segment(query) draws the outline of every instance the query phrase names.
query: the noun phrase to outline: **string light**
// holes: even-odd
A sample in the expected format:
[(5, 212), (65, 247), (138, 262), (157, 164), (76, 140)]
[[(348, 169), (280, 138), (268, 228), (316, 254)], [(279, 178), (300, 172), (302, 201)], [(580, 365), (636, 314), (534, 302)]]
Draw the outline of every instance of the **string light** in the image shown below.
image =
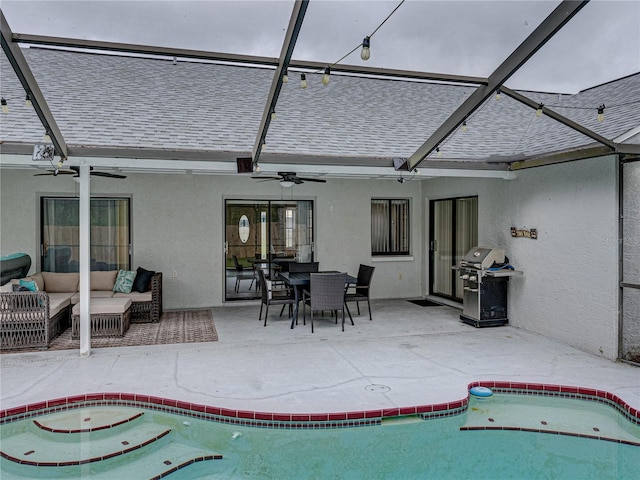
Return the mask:
[(326, 65), (322, 79), (322, 84), (326, 86), (327, 85), (330, 83), (330, 67)]
[(605, 105), (603, 104), (599, 106), (597, 110), (597, 120), (598, 122), (602, 122), (604, 119), (604, 113)]
[(442, 155), (441, 151), (440, 151), (439, 147), (436, 147), (436, 152), (438, 157), (441, 157)]
[(282, 82), (284, 83), (288, 83), (288, 70), (289, 69), (285, 68), (282, 75)]
[(0, 101), (1, 105), (2, 113), (7, 114), (10, 112), (7, 101), (3, 96)]
[(537, 117), (541, 117), (543, 113), (543, 110), (544, 104), (540, 103), (536, 111), (536, 115)]
[(271, 117), (270, 117), (272, 121), (276, 120), (277, 117), (275, 109), (271, 111)]
[(498, 101), (501, 99), (501, 91), (502, 90), (498, 89), (497, 88), (495, 96), (495, 100)]
[(306, 76), (305, 74), (301, 74), (301, 87), (302, 89), (306, 89), (308, 86), (307, 79), (306, 81)]
[(363, 40), (362, 42), (361, 59), (365, 61), (369, 60), (370, 58), (370, 36), (366, 36)]
[(27, 92), (24, 105), (27, 108), (33, 108), (33, 106), (30, 95)]
[(461, 132), (466, 132), (467, 130), (467, 123), (465, 119), (462, 124), (461, 130), (463, 131)]
[(43, 137), (43, 141), (46, 142), (50, 143), (51, 142), (51, 138), (49, 133), (50, 132), (46, 131)]

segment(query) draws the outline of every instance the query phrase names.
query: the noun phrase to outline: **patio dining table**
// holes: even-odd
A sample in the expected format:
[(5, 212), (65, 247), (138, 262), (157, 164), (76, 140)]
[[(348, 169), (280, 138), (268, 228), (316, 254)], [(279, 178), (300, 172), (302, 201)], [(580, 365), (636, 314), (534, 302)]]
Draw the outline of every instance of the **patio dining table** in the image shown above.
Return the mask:
[[(298, 308), (300, 297), (300, 291), (304, 288), (310, 286), (310, 277), (311, 273), (307, 272), (278, 272), (276, 275), (277, 279), (282, 280), (287, 286), (292, 287), (294, 291), (295, 305), (291, 325), (292, 330), (297, 322), (298, 314)], [(345, 287), (350, 284), (357, 284), (357, 278), (348, 274), (347, 274)], [(337, 271), (323, 271), (317, 273), (341, 273)], [(350, 318), (352, 317), (346, 303), (345, 306)]]

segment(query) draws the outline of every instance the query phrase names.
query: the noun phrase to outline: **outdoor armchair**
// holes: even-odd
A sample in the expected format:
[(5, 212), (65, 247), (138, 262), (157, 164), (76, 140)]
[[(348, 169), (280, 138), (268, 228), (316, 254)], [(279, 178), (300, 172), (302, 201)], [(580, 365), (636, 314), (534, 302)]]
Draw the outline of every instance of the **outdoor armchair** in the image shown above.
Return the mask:
[(303, 323), (306, 324), (306, 305), (309, 305), (311, 312), (311, 325), (312, 333), (314, 333), (314, 312), (328, 310), (335, 314), (337, 325), (338, 317), (338, 311), (342, 309), (342, 331), (344, 331), (345, 311), (345, 295), (346, 273), (311, 273), (309, 290), (303, 290)]
[(261, 306), (259, 316), (259, 321), (261, 321), (263, 307), (266, 306), (264, 321), (264, 327), (267, 323), (268, 310), (270, 305), (282, 305), (281, 316), (286, 305), (289, 305), (289, 312), (291, 316), (292, 307), (295, 303), (295, 299), (293, 294), (293, 290), (289, 288), (274, 288), (271, 281), (267, 280), (262, 269), (257, 269), (258, 279), (261, 291)]
[[(357, 306), (358, 315), (360, 315), (359, 302), (362, 301), (366, 301), (368, 306), (369, 311), (370, 321), (372, 320), (370, 301), (370, 286), (375, 267), (364, 265), (361, 264), (359, 268), (356, 285), (348, 285), (346, 290), (345, 301), (347, 302), (351, 302), (355, 301)], [(347, 306), (347, 311), (350, 313)]]

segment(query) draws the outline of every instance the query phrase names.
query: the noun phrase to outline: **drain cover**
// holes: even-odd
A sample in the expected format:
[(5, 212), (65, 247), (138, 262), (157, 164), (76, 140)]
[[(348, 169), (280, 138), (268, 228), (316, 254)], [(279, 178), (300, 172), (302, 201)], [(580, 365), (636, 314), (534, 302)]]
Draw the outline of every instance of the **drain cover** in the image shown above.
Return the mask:
[(385, 393), (390, 391), (390, 387), (389, 387), (385, 385), (377, 384), (373, 384), (365, 387), (365, 390), (370, 392), (381, 393)]

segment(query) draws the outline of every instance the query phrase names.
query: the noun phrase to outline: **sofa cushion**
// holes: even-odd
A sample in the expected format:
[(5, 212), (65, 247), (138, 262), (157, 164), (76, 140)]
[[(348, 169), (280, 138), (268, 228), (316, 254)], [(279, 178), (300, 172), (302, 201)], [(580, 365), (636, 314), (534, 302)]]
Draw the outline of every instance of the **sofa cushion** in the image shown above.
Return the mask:
[(151, 280), (155, 272), (147, 270), (139, 266), (136, 271), (136, 277), (134, 281), (132, 290), (141, 293), (149, 291), (150, 287)]
[[(96, 299), (90, 303), (90, 314), (113, 314), (124, 313), (131, 305), (131, 300), (124, 298), (114, 298), (106, 299)], [(72, 309), (72, 315), (80, 315), (80, 304), (76, 304)]]
[(94, 291), (95, 290), (100, 291), (113, 290), (116, 279), (118, 273), (117, 269), (112, 271), (91, 271), (90, 276), (91, 290)]
[(147, 292), (141, 293), (132, 291), (132, 292), (128, 294), (122, 293), (114, 293), (113, 298), (129, 298), (133, 302), (152, 302), (152, 292)]
[(113, 289), (114, 292), (130, 293), (131, 291), (136, 274), (136, 272), (134, 271), (119, 270), (116, 279)]
[[(111, 290), (91, 290), (90, 293), (90, 298), (110, 298), (114, 296), (114, 292)], [(78, 292), (71, 297), (71, 303), (75, 305), (79, 303), (80, 299), (80, 293)]]
[(49, 299), (49, 316), (52, 317), (70, 305), (70, 301), (71, 295), (67, 293), (48, 293)]
[(65, 273), (43, 272), (41, 274), (44, 281), (44, 290), (49, 293), (74, 292), (78, 292), (79, 277), (79, 273)]

